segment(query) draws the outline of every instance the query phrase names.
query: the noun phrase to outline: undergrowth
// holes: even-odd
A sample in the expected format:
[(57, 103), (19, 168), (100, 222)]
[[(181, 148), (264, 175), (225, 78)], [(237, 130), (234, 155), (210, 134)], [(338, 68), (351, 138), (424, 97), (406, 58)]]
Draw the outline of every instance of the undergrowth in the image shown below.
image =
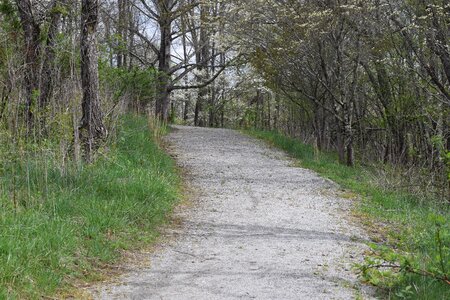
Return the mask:
[(348, 167), (338, 163), (335, 153), (319, 153), (310, 146), (275, 132), (247, 131), (251, 135), (266, 141), (272, 145), (282, 149), (298, 160), (300, 166), (306, 168), (314, 170), (321, 175), (334, 181), (349, 193), (362, 199), (357, 207), (356, 212), (372, 234), (374, 242), (370, 245), (373, 250), (367, 254), (365, 262), (357, 267), (363, 280), (379, 287), (383, 297), (391, 299), (450, 299), (450, 211), (448, 203), (443, 199), (423, 199), (405, 190), (395, 189), (381, 185), (379, 175), (375, 167), (360, 166)]
[(116, 142), (102, 154), (95, 164), (78, 166), (69, 164), (62, 169), (58, 159), (53, 156), (51, 144), (45, 151), (41, 146), (34, 149), (21, 149), (8, 155), (4, 152), (0, 156), (0, 299), (36, 299), (63, 293), (71, 288), (75, 281), (91, 281), (99, 278), (101, 269), (120, 258), (120, 251), (133, 249), (147, 245), (157, 237), (156, 227), (164, 222), (178, 196), (179, 182), (173, 162), (156, 144), (145, 117), (129, 117), (122, 120)]

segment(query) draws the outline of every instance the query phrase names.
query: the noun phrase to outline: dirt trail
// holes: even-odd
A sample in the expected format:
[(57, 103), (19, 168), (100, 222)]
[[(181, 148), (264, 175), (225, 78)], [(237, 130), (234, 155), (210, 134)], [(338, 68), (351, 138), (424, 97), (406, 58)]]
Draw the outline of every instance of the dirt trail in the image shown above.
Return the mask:
[(355, 288), (358, 282), (351, 269), (352, 263), (361, 259), (364, 246), (361, 241), (364, 237), (361, 231), (343, 217), (349, 213), (350, 201), (338, 198), (335, 193), (336, 187), (309, 170), (293, 167), (291, 161), (282, 153), (266, 146), (262, 143), (231, 130), (197, 128), (177, 126), (168, 138), (179, 163), (189, 174), (190, 185), (198, 194), (192, 207), (177, 213), (183, 221), (179, 229), (170, 230), (167, 235), (174, 237), (150, 256), (151, 267), (131, 272), (121, 277), (118, 283), (102, 287), (96, 294), (97, 299), (353, 299), (362, 293)]

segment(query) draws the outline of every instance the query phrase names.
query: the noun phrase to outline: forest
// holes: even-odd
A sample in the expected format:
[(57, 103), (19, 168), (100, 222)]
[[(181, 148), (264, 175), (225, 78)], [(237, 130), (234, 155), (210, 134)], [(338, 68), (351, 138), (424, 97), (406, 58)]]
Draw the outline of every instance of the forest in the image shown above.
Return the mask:
[[(400, 286), (398, 299), (431, 287), (440, 293), (449, 292), (450, 246), (450, 4), (447, 0), (47, 0), (0, 0), (0, 298), (32, 298), (54, 294), (61, 285), (71, 285), (75, 279), (90, 280), (89, 275), (119, 256), (117, 249), (136, 248), (137, 229), (144, 227), (154, 237), (154, 224), (160, 224), (178, 196), (179, 179), (169, 158), (152, 142), (139, 140), (142, 128), (150, 127), (152, 140), (158, 142), (169, 124), (238, 129), (267, 140), (288, 151), (296, 151), (293, 143), (300, 143), (311, 152), (312, 168), (358, 194), (371, 195), (373, 186), (384, 195), (401, 195), (397, 204), (372, 204), (374, 219), (382, 221), (387, 210), (399, 214), (386, 221), (407, 226), (410, 218), (419, 223), (405, 229), (409, 237), (423, 235), (424, 242), (419, 242), (399, 253), (377, 248), (374, 260), (363, 267), (366, 281), (388, 290)], [(96, 219), (96, 213), (105, 207), (90, 198), (107, 197), (143, 197), (146, 192), (161, 198), (162, 205), (128, 203), (126, 208), (111, 207), (103, 213), (126, 211), (137, 216), (120, 215), (121, 224)], [(380, 260), (395, 262), (394, 270), (406, 274), (407, 279), (371, 272)], [(135, 185), (123, 179), (131, 168), (142, 175), (144, 166), (155, 169)], [(356, 175), (352, 183), (318, 160), (326, 156), (337, 169)], [(388, 249), (403, 249), (394, 236), (380, 238)], [(161, 210), (145, 225), (137, 218), (147, 210)], [(116, 241), (101, 252), (95, 243), (105, 245), (110, 240)], [(62, 249), (57, 244), (68, 239), (72, 246)], [(31, 261), (33, 250), (44, 256)], [(52, 231), (62, 233), (57, 239), (50, 236)], [(407, 255), (421, 252), (416, 261)], [(144, 188), (145, 180), (153, 181), (152, 186)], [(88, 192), (95, 184), (99, 194)], [(129, 235), (117, 233), (129, 227)], [(153, 157), (139, 159), (149, 152)], [(105, 184), (101, 178), (112, 179)]]

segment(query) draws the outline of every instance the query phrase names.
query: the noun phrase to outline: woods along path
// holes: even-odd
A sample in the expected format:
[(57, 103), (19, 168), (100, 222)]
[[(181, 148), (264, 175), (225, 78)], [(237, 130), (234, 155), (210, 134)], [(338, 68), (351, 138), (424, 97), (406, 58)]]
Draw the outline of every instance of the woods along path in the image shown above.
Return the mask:
[(352, 269), (352, 265), (362, 259), (364, 233), (349, 221), (351, 201), (337, 197), (337, 187), (329, 181), (321, 178), (311, 171), (296, 167), (282, 152), (272, 149), (261, 142), (231, 130), (175, 126), (168, 138), (172, 152), (178, 163), (186, 172), (190, 188), (194, 191), (193, 205), (176, 210), (176, 217), (181, 219), (181, 226), (165, 230), (166, 242), (150, 254), (150, 263), (148, 267), (133, 270), (119, 278), (117, 282), (99, 288), (95, 293), (97, 299), (353, 299), (361, 295), (367, 298)]

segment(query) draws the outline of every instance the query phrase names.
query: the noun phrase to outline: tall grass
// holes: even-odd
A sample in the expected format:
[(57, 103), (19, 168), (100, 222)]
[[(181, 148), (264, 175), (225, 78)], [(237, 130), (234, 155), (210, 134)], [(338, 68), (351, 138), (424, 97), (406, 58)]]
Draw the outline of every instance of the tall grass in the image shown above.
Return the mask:
[(43, 149), (21, 149), (25, 156), (18, 153), (0, 154), (0, 299), (38, 298), (54, 295), (70, 287), (75, 280), (92, 280), (102, 266), (112, 263), (120, 257), (120, 250), (131, 249), (148, 244), (157, 236), (156, 226), (164, 222), (178, 196), (178, 178), (172, 161), (154, 142), (153, 133), (149, 130), (146, 118), (138, 117), (126, 117), (120, 126), (117, 141), (109, 150), (105, 148), (95, 164), (82, 166), (68, 165), (63, 169), (49, 146), (48, 155), (43, 155)]
[(359, 266), (365, 280), (380, 287), (383, 292), (382, 296), (391, 299), (450, 299), (450, 284), (441, 279), (450, 278), (450, 211), (449, 206), (444, 199), (430, 199), (424, 200), (406, 190), (395, 189), (381, 185), (380, 174), (388, 176), (389, 172), (378, 172), (377, 167), (357, 166), (352, 168), (339, 164), (335, 153), (319, 153), (310, 146), (275, 132), (247, 131), (251, 135), (266, 141), (272, 145), (284, 150), (299, 162), (300, 166), (313, 170), (337, 183), (343, 188), (362, 199), (357, 206), (356, 211), (362, 222), (364, 222), (376, 243), (372, 245), (375, 251), (367, 256), (366, 263)]

